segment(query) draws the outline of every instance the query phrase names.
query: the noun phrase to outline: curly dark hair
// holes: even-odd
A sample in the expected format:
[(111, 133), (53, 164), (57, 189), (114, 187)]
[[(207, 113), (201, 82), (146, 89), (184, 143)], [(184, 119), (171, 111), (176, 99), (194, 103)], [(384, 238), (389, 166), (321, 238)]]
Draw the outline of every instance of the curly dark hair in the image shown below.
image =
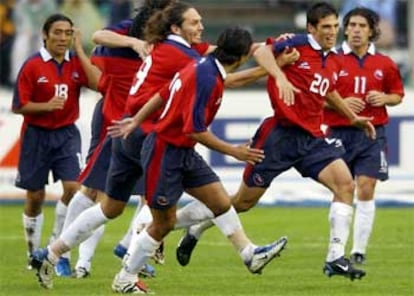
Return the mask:
[(154, 13), (162, 10), (171, 4), (177, 2), (177, 0), (145, 0), (143, 5), (137, 9), (137, 13), (133, 20), (133, 23), (129, 30), (128, 35), (134, 37), (141, 39), (144, 39), (144, 29), (147, 22)]
[[(370, 28), (372, 31), (372, 36), (368, 39), (372, 42), (378, 39), (381, 33), (379, 27), (380, 16), (374, 11), (368, 8), (364, 7), (356, 7), (348, 12), (344, 17), (343, 20), (343, 25), (344, 31), (349, 24), (350, 20), (351, 17), (356, 16), (360, 16), (366, 19)], [(345, 33), (344, 34), (345, 39), (347, 37)]]

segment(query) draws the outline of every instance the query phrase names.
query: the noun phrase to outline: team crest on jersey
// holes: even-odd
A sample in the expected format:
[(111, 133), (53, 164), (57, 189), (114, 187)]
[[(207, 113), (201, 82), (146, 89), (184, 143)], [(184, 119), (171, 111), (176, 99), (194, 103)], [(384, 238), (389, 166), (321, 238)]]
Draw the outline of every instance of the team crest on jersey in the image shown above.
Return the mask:
[(72, 80), (79, 80), (80, 75), (79, 74), (76, 70), (75, 72), (72, 72)]
[(374, 77), (378, 80), (383, 80), (384, 75), (382, 70), (381, 69), (377, 69), (374, 73)]

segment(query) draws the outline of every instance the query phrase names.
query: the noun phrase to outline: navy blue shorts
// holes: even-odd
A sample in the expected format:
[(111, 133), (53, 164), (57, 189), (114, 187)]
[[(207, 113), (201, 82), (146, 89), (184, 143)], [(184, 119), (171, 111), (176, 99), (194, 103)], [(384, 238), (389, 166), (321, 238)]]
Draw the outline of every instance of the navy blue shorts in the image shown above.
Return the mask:
[(155, 133), (150, 133), (145, 141), (142, 151), (142, 163), (144, 171), (145, 194), (149, 207), (159, 209), (166, 209), (175, 205), (183, 193), (185, 189), (199, 187), (208, 184), (220, 181), (219, 178), (200, 155), (192, 148), (177, 147), (169, 144), (157, 137)]
[(78, 179), (80, 183), (90, 188), (102, 191), (104, 191), (111, 159), (112, 139), (111, 137), (106, 137), (103, 141), (99, 143), (90, 156)]
[(89, 146), (86, 158), (86, 163), (88, 162), (94, 151), (102, 139), (102, 133), (107, 131), (105, 131), (101, 130), (105, 127), (104, 126), (103, 124), (104, 120), (102, 112), (103, 104), (103, 98), (101, 98), (96, 104), (94, 110), (91, 122), (91, 137)]
[(260, 126), (255, 135), (251, 146), (255, 148), (263, 149), (265, 154), (265, 158), (262, 162), (255, 165), (247, 165), (244, 171), (243, 179), (246, 185), (250, 187), (258, 187), (265, 188), (269, 187), (274, 178), (293, 167), (304, 177), (310, 177), (318, 181), (318, 176), (321, 170), (325, 168), (328, 164), (341, 157), (344, 151), (341, 141), (322, 138), (316, 138), (299, 127), (275, 125), (273, 118), (268, 118)]
[(328, 132), (328, 137), (341, 139), (345, 148), (346, 152), (343, 157), (354, 177), (363, 175), (383, 181), (389, 178), (388, 172), (387, 149), (387, 144), (384, 126), (379, 126), (375, 128), (377, 136), (375, 140), (370, 139), (365, 133), (364, 130), (354, 127), (340, 127), (330, 128)]
[(146, 136), (146, 134), (139, 128), (129, 135), (127, 139), (116, 138), (112, 139), (112, 152), (108, 174), (106, 182), (105, 191), (108, 196), (113, 199), (125, 202), (128, 202), (131, 194), (134, 193), (140, 194), (143, 190), (141, 186), (137, 184), (143, 173), (141, 163), (141, 148)]
[(80, 133), (75, 124), (68, 126), (53, 130), (33, 126), (29, 125), (22, 136), (21, 149), (18, 168), (18, 175), (16, 179), (15, 185), (20, 188), (33, 191), (43, 189), (48, 182), (49, 172), (52, 172), (54, 181), (62, 180), (63, 181), (77, 181), (80, 170), (81, 160), (81, 140)]

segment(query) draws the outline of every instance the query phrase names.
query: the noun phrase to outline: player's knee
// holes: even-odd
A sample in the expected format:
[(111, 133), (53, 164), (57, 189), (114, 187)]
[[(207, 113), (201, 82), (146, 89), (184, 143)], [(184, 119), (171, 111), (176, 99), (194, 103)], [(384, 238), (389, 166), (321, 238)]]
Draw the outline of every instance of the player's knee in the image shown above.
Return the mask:
[(161, 221), (156, 220), (158, 219), (154, 219), (150, 226), (148, 228), (148, 233), (150, 233), (153, 238), (159, 241), (161, 241), (167, 234), (173, 230), (174, 230), (175, 223), (175, 219), (171, 217), (172, 218), (164, 219)]
[(97, 197), (97, 194), (98, 190), (91, 188), (90, 188), (86, 186), (82, 185), (81, 186), (79, 190), (82, 194), (86, 196), (92, 200), (95, 201)]
[(364, 201), (371, 200), (373, 199), (376, 182), (376, 180), (375, 179), (369, 180), (368, 179), (361, 182), (358, 182), (357, 189), (358, 195), (358, 199)]
[(126, 203), (108, 198), (104, 198), (100, 203), (103, 214), (109, 219), (114, 219), (121, 215), (125, 209)]
[(251, 209), (254, 205), (252, 202), (244, 200), (245, 201), (236, 201), (233, 203), (234, 209), (235, 207), (236, 212), (241, 213), (241, 212), (245, 212)]
[(351, 179), (345, 179), (347, 180), (342, 180), (336, 184), (334, 192), (335, 196), (340, 199), (344, 202), (348, 203), (352, 202), (353, 197), (355, 189), (355, 185), (353, 180)]
[(67, 205), (75, 194), (79, 189), (79, 183), (77, 182), (64, 182), (63, 185), (63, 194), (61, 199), (63, 203)]
[(39, 190), (37, 191), (30, 191), (27, 193), (27, 197), (26, 206), (29, 210), (30, 208), (30, 212), (36, 212), (36, 213), (40, 212), (41, 207), (45, 198), (45, 191), (43, 190)]

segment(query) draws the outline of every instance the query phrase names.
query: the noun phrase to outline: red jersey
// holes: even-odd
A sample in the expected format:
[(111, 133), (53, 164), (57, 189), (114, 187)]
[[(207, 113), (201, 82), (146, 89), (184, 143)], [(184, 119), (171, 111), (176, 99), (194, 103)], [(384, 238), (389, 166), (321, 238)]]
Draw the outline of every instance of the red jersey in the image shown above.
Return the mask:
[[(343, 57), (343, 67), (338, 76), (337, 90), (342, 98), (351, 97), (357, 97), (365, 100), (365, 98), (369, 91), (373, 90), (390, 94), (397, 94), (404, 97), (404, 92), (403, 83), (397, 65), (388, 57), (376, 52), (374, 44), (371, 44), (365, 56), (361, 58), (353, 54), (351, 49), (345, 41), (342, 46), (341, 54)], [(383, 125), (389, 122), (388, 114), (385, 106), (375, 107), (367, 103), (364, 109), (358, 115), (362, 116), (375, 117), (371, 122), (375, 125)], [(347, 126), (351, 125), (348, 119), (334, 110), (325, 109), (325, 115), (324, 122), (330, 126)]]
[[(110, 124), (113, 119), (119, 119), (124, 115), (125, 103), (134, 75), (142, 63), (142, 60), (136, 52), (130, 48), (114, 48), (103, 46), (99, 46), (95, 48), (90, 60), (102, 71), (102, 74), (98, 85), (98, 89), (104, 96), (104, 101), (102, 110), (106, 124)], [(129, 30), (132, 25), (132, 20), (129, 19), (112, 26), (105, 28), (106, 29), (122, 35), (128, 35)]]
[(212, 122), (220, 106), (224, 89), (224, 81), (226, 73), (222, 65), (211, 55), (200, 59), (197, 63), (191, 63), (176, 75), (169, 85), (166, 85), (160, 92), (161, 97), (166, 101), (166, 105), (161, 115), (159, 120), (155, 125), (154, 129), (158, 136), (166, 142), (179, 147), (193, 148), (197, 142), (187, 136), (188, 134), (196, 132), (204, 132)]
[(28, 59), (24, 64), (20, 70), (14, 92), (12, 107), (14, 109), (19, 109), (30, 102), (38, 103), (43, 102), (47, 102), (57, 95), (65, 97), (66, 101), (63, 109), (34, 114), (24, 114), (24, 125), (28, 124), (49, 129), (55, 129), (73, 124), (79, 118), (79, 101), (81, 86), (88, 86), (88, 81), (78, 58), (67, 50), (64, 60), (61, 64), (57, 63), (44, 46), (40, 51)]
[[(185, 67), (188, 63), (206, 52), (208, 47), (208, 43), (203, 43), (192, 48), (182, 37), (175, 35), (169, 35), (166, 40), (156, 45), (149, 56), (145, 60), (136, 74), (134, 79), (127, 99), (125, 113), (131, 116), (135, 115), (145, 103), (163, 87), (166, 83), (170, 82), (176, 73)], [(161, 112), (159, 111), (154, 113), (144, 121), (141, 127), (147, 133), (151, 131), (153, 127), (153, 123), (157, 120)]]
[(285, 47), (296, 48), (300, 54), (299, 60), (292, 64), (283, 67), (283, 71), (287, 78), (301, 92), (295, 94), (295, 103), (291, 106), (287, 106), (279, 96), (279, 92), (273, 77), (269, 76), (267, 88), (273, 109), (276, 121), (281, 124), (294, 125), (299, 126), (316, 137), (322, 137), (323, 134), (320, 128), (323, 117), (323, 107), (326, 94), (334, 90), (337, 75), (342, 65), (334, 48), (324, 53), (319, 45), (310, 34), (308, 35), (301, 34), (279, 42), (269, 39), (268, 42), (272, 44), (274, 53), (278, 54), (283, 51)]

